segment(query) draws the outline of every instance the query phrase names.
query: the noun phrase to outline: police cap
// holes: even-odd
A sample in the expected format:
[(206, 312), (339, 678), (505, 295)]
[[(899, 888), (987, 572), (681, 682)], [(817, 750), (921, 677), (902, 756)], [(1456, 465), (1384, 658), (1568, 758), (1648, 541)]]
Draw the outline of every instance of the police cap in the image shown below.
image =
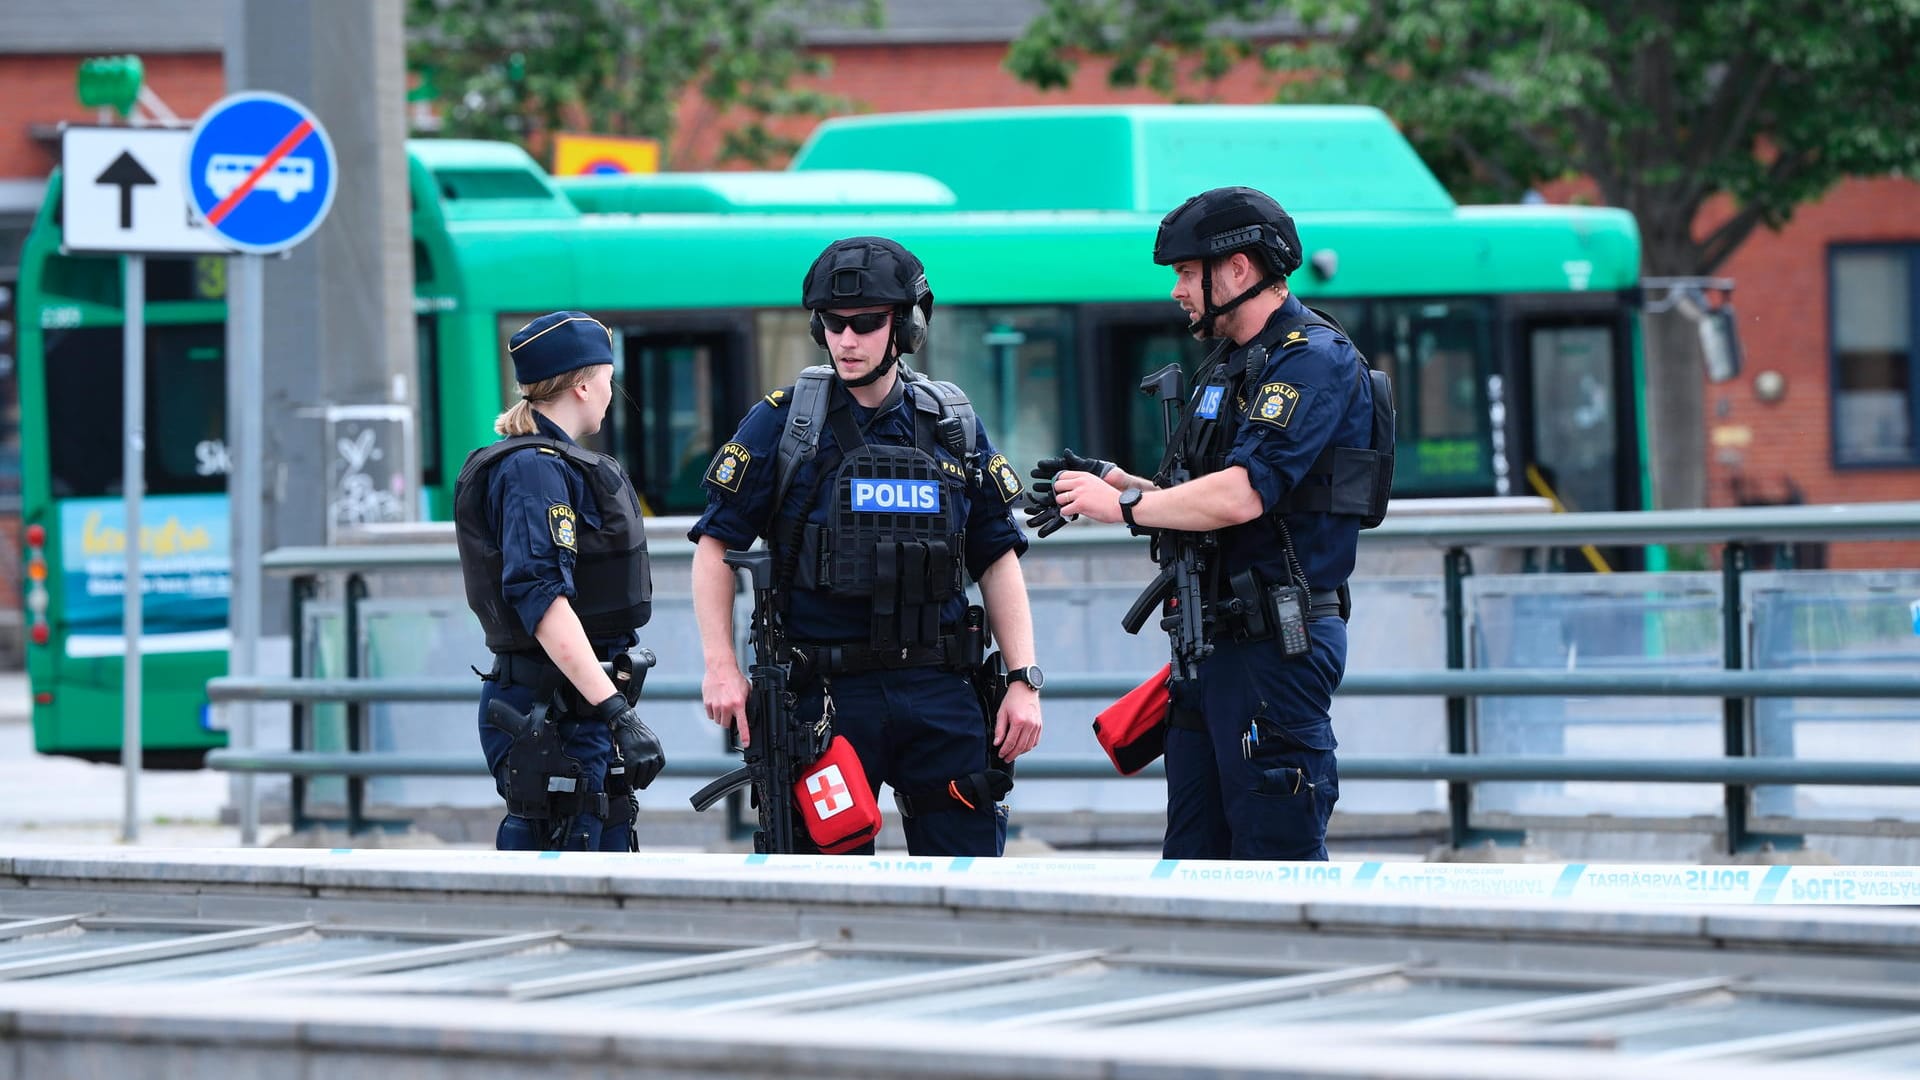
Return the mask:
[(830, 244), (811, 265), (803, 281), (803, 307), (813, 311), (874, 306), (920, 306), (925, 315), (931, 316), (933, 297), (921, 261), (895, 241), (877, 236), (856, 236)]
[(610, 331), (600, 322), (580, 311), (559, 311), (533, 320), (514, 333), (508, 344), (513, 361), (516, 381), (524, 387), (580, 368), (613, 363)]
[(1302, 264), (1301, 247), (1294, 221), (1272, 197), (1249, 187), (1225, 187), (1212, 189), (1192, 197), (1164, 217), (1157, 233), (1153, 255), (1156, 264), (1167, 265), (1184, 261), (1210, 261), (1243, 250), (1258, 250), (1270, 269), (1283, 276), (1292, 274)]

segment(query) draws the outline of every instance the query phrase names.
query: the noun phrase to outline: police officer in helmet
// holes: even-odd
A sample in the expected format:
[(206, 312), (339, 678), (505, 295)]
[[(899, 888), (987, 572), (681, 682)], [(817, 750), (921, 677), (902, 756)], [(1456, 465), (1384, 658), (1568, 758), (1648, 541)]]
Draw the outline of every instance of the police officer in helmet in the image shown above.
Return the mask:
[[(808, 725), (830, 712), (834, 729), (853, 745), (875, 793), (883, 782), (894, 788), (909, 849), (916, 854), (998, 855), (1005, 845), (1004, 786), (975, 786), (996, 758), (1008, 763), (1036, 745), (1042, 726), (1029, 608), (1018, 558), (1028, 545), (1011, 512), (1023, 489), (1016, 471), (995, 450), (959, 388), (911, 372), (900, 360), (924, 347), (934, 301), (921, 261), (893, 240), (863, 235), (834, 242), (810, 266), (801, 285), (812, 337), (829, 359), (755, 405), (705, 474), (710, 504), (688, 535), (697, 543), (692, 583), (706, 666), (702, 692), (708, 717), (746, 742), (746, 683), (732, 642), (733, 577), (723, 557), (763, 536), (773, 554), (775, 586), (788, 634), (801, 658), (796, 717)], [(987, 716), (968, 678), (982, 640), (964, 591), (967, 577), (979, 581), (992, 632), (1013, 675), (997, 715)]]
[(636, 689), (645, 667), (634, 673), (628, 651), (651, 612), (651, 581), (638, 498), (630, 481), (614, 458), (580, 448), (576, 440), (598, 431), (612, 398), (613, 359), (609, 329), (581, 311), (561, 311), (535, 319), (512, 335), (509, 347), (521, 398), (494, 422), (503, 439), (470, 454), (456, 483), (455, 525), (466, 592), (496, 660), (481, 689), (479, 733), (487, 764), (509, 808), (495, 839), (500, 850), (633, 850), (634, 790), (646, 787), (665, 764), (659, 742), (638, 716), (623, 680)]
[[(1343, 601), (1362, 519), (1328, 463), (1351, 447), (1365, 455), (1373, 436), (1373, 396), (1364, 361), (1340, 329), (1290, 295), (1287, 278), (1303, 261), (1295, 223), (1269, 195), (1247, 187), (1204, 191), (1169, 213), (1158, 228), (1153, 257), (1176, 274), (1172, 296), (1186, 314), (1194, 337), (1219, 342), (1188, 401), (1167, 463), (1188, 467), (1189, 481), (1165, 487), (1106, 462), (1067, 454), (1042, 461), (1034, 475), (1054, 475), (1051, 507), (1044, 498), (1028, 524), (1045, 528), (1062, 515), (1078, 514), (1151, 533), (1164, 530), (1218, 537), (1216, 555), (1202, 576), (1211, 648), (1192, 679), (1175, 679), (1165, 751), (1169, 812), (1163, 853), (1169, 858), (1326, 859), (1325, 830), (1339, 791), (1329, 704), (1345, 668), (1347, 637)], [(1273, 606), (1293, 595), (1305, 620), (1305, 640), (1284, 641)]]

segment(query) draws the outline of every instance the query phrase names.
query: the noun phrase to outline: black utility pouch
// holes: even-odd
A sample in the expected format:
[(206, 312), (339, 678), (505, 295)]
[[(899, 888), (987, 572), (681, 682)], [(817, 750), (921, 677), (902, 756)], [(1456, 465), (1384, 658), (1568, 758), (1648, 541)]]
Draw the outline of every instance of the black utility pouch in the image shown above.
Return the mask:
[(1312, 649), (1308, 628), (1308, 601), (1306, 591), (1299, 586), (1274, 586), (1267, 591), (1267, 618), (1284, 655), (1290, 658), (1307, 654)]

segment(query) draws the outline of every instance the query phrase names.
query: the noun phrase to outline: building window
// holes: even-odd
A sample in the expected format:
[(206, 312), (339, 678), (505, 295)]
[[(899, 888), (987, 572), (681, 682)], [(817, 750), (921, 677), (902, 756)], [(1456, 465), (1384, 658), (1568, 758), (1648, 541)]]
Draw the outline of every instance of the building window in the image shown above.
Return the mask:
[(1919, 353), (1916, 349), (1912, 315), (1920, 305), (1920, 245), (1840, 247), (1831, 251), (1833, 426), (1834, 461), (1840, 466), (1920, 465), (1920, 442), (1915, 439), (1920, 426)]

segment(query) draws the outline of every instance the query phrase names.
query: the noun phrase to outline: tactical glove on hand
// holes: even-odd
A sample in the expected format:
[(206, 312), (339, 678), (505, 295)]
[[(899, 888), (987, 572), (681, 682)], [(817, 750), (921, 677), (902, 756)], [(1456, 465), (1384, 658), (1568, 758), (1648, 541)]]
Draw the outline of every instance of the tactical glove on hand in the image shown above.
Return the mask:
[(1040, 459), (1031, 475), (1037, 480), (1050, 480), (1060, 471), (1079, 471), (1091, 473), (1102, 480), (1118, 466), (1112, 461), (1078, 455), (1069, 448), (1065, 448), (1059, 456)]
[(628, 703), (624, 696), (616, 693), (593, 707), (593, 717), (609, 724), (614, 742), (634, 789), (646, 789), (664, 767), (664, 754), (656, 735), (639, 719), (636, 709)]
[(1043, 538), (1062, 528), (1079, 515), (1067, 516), (1060, 512), (1053, 490), (1053, 480), (1061, 471), (1083, 471), (1102, 479), (1117, 467), (1114, 462), (1079, 455), (1067, 447), (1060, 455), (1040, 459), (1030, 474), (1035, 481), (1027, 510), (1027, 525)]

